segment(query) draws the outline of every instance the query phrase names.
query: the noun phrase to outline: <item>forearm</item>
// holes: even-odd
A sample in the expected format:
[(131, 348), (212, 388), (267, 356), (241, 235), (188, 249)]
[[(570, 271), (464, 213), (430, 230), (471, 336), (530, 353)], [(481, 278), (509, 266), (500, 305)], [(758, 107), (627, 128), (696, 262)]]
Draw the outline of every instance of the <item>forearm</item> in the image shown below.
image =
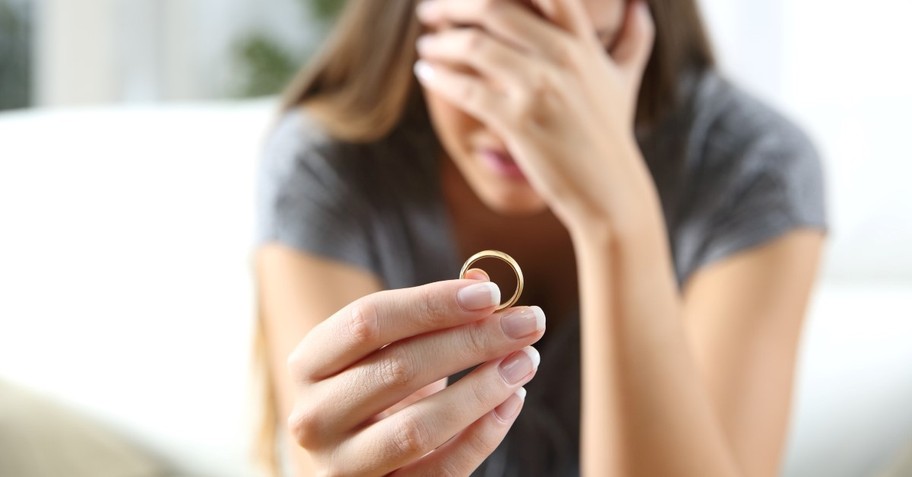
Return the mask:
[(682, 312), (658, 204), (656, 199), (646, 207), (648, 212), (635, 229), (628, 228), (621, 234), (598, 231), (576, 234), (574, 241), (577, 253), (581, 300), (582, 340), (582, 400), (581, 463), (584, 475), (677, 476), (737, 476), (733, 458), (687, 345), (681, 316)]

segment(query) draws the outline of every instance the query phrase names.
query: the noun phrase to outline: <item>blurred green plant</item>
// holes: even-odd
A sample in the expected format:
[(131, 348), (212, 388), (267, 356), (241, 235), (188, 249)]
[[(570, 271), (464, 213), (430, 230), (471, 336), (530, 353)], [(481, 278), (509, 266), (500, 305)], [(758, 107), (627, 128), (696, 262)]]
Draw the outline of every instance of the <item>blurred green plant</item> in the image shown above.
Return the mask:
[[(300, 67), (313, 52), (313, 47), (305, 48), (284, 45), (267, 32), (261, 31), (254, 31), (245, 35), (235, 44), (234, 55), (242, 75), (235, 95), (243, 97), (251, 97), (277, 94), (281, 91)], [(326, 32), (344, 5), (346, 0), (298, 0), (301, 8), (301, 28), (316, 28), (321, 34)]]
[(345, 2), (344, 0), (303, 0), (303, 3), (311, 5), (312, 10), (317, 16), (319, 18), (330, 21), (335, 18)]
[(27, 107), (31, 100), (31, 62), (30, 15), (30, 2), (0, 0), (0, 110)]

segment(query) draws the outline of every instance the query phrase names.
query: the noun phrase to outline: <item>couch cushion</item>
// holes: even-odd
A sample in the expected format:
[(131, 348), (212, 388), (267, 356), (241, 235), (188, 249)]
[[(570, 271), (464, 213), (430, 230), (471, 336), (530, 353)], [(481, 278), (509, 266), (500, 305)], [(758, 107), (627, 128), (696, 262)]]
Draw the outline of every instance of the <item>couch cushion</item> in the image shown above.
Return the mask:
[(166, 466), (113, 431), (98, 423), (73, 411), (0, 380), (0, 475), (22, 477), (155, 477), (169, 475)]

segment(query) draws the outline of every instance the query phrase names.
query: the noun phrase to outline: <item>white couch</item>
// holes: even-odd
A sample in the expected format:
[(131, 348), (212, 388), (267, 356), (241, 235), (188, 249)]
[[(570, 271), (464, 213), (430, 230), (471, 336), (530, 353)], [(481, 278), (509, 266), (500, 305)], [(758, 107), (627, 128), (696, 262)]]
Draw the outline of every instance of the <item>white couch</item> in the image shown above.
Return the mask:
[[(237, 477), (254, 475), (247, 456), (250, 431), (248, 363), (252, 318), (250, 247), (252, 241), (254, 168), (261, 140), (273, 117), (273, 102), (263, 101), (13, 112), (0, 115), (0, 372), (0, 377), (58, 400), (112, 427), (152, 450), (187, 475)], [(877, 216), (912, 218), (909, 201), (883, 200), (884, 209), (862, 220), (833, 213), (834, 232), (824, 278), (813, 300), (801, 353), (794, 422), (783, 476), (869, 476), (912, 436), (912, 268), (910, 227), (893, 223), (877, 228)], [(869, 247), (877, 247), (877, 257), (893, 257), (878, 274), (878, 264), (863, 259)], [(903, 161), (904, 177), (912, 177), (912, 162)], [(853, 201), (834, 189), (835, 203)]]

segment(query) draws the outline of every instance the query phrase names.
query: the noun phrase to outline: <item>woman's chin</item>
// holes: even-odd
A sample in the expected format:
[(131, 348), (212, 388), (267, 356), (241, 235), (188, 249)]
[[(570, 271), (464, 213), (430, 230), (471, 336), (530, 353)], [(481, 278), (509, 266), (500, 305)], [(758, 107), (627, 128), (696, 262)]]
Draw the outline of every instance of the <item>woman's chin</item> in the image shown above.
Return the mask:
[(529, 187), (515, 188), (517, 187), (509, 187), (507, 188), (498, 188), (501, 190), (489, 190), (482, 194), (479, 194), (481, 199), (488, 208), (499, 215), (516, 217), (537, 215), (547, 210), (547, 205), (535, 191)]

